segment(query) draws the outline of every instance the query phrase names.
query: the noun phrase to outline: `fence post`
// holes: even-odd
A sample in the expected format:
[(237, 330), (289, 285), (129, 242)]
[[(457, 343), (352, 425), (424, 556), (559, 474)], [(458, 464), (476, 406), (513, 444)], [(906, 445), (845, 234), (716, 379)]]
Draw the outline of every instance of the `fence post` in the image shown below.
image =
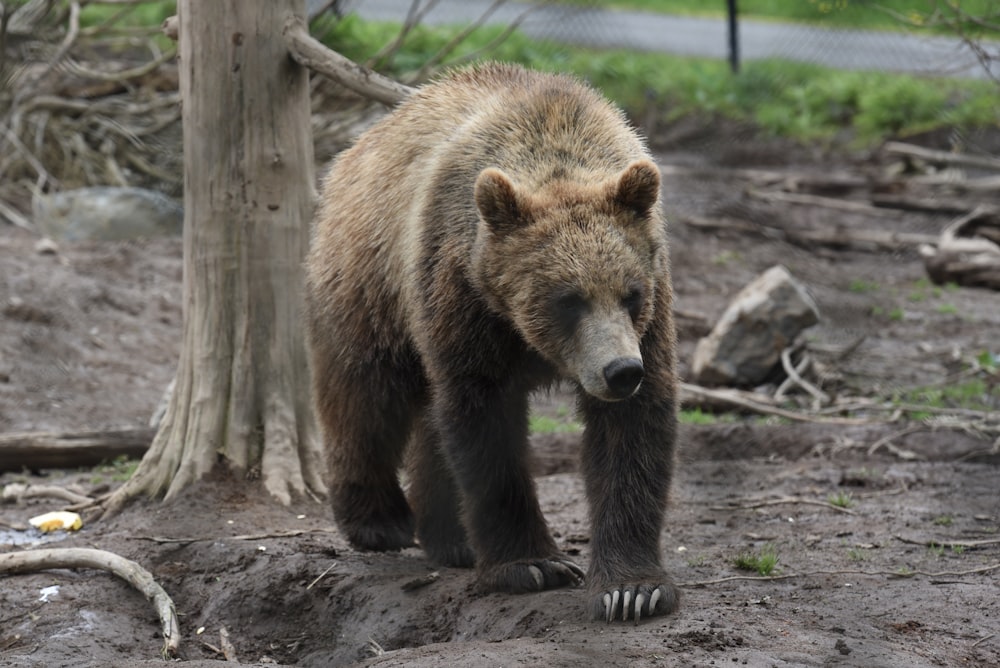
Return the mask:
[(734, 74), (739, 72), (740, 63), (739, 58), (738, 30), (737, 11), (737, 0), (727, 0), (728, 18), (729, 59), (731, 70)]

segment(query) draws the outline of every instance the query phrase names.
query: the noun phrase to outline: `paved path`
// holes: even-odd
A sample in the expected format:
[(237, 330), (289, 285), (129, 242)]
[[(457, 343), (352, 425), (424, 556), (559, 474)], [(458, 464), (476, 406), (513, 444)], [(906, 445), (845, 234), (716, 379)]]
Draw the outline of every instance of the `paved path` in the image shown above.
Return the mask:
[[(741, 59), (745, 61), (775, 57), (845, 69), (890, 71), (982, 78), (987, 75), (969, 48), (955, 38), (898, 33), (818, 28), (813, 26), (744, 20), (739, 25)], [(621, 48), (723, 59), (728, 58), (726, 24), (723, 19), (687, 17), (618, 10), (573, 8), (568, 6), (538, 7), (526, 17), (522, 26), (524, 32), (533, 37), (601, 48)], [(424, 19), (429, 24), (466, 23), (477, 19), (492, 4), (491, 0), (440, 0)], [(346, 0), (347, 8), (365, 19), (403, 21), (410, 7), (412, 0)], [(487, 22), (508, 24), (530, 7), (528, 3), (510, 1), (497, 9)], [(1000, 65), (994, 63), (994, 75), (1000, 78)]]

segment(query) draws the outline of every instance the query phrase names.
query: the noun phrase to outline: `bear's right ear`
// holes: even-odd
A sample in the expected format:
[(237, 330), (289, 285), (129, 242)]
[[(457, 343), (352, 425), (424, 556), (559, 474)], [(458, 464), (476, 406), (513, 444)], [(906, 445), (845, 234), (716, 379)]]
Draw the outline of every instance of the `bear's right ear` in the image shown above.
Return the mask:
[(512, 231), (530, 222), (528, 205), (524, 198), (518, 194), (515, 186), (507, 176), (499, 169), (487, 168), (480, 173), (476, 181), (474, 194), (476, 205), (481, 217), (494, 232), (502, 234)]

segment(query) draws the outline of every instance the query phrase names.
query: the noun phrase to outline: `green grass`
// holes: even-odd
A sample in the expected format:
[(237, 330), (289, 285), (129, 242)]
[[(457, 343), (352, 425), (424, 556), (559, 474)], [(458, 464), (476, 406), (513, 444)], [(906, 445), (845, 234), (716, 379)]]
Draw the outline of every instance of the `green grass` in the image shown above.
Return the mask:
[[(862, 0), (739, 0), (739, 18), (747, 19), (809, 23), (829, 27), (886, 30), (898, 30), (910, 27), (919, 31), (950, 33), (947, 27), (934, 25), (930, 20), (928, 0), (883, 0), (873, 3)], [(654, 13), (714, 17), (726, 17), (726, 4), (721, 0), (710, 2), (692, 2), (688, 0), (610, 0), (600, 4), (606, 7), (644, 11)], [(967, 13), (974, 16), (985, 16), (992, 8), (995, 13), (994, 0), (962, 0), (961, 7)], [(594, 0), (563, 0), (571, 4), (595, 6)]]
[(877, 282), (864, 279), (852, 279), (848, 287), (849, 291), (860, 294), (873, 292), (878, 290), (879, 286)]
[(107, 477), (116, 482), (124, 482), (130, 479), (140, 463), (140, 459), (131, 459), (126, 455), (121, 455), (108, 462), (105, 462), (95, 467), (92, 471), (91, 482), (97, 484), (103, 483)]
[(757, 551), (746, 551), (739, 554), (733, 559), (733, 564), (737, 569), (746, 571), (755, 572), (762, 576), (766, 576), (770, 575), (774, 572), (779, 560), (778, 554), (774, 545), (770, 544), (766, 544)]
[(839, 492), (835, 493), (831, 493), (827, 498), (827, 502), (836, 507), (845, 509), (853, 507), (855, 504), (852, 493), (847, 492)]
[(529, 431), (534, 434), (571, 433), (576, 433), (582, 431), (582, 425), (571, 418), (567, 417), (553, 417), (542, 415), (532, 415), (529, 419)]
[(953, 518), (948, 515), (943, 515), (933, 518), (932, 523), (936, 526), (951, 526), (953, 523)]
[[(946, 125), (967, 128), (1000, 122), (1000, 105), (996, 105), (996, 84), (987, 81), (937, 80), (874, 72), (849, 72), (779, 60), (763, 60), (746, 63), (741, 74), (733, 75), (724, 61), (619, 50), (592, 50), (536, 41), (516, 32), (488, 54), (491, 58), (524, 64), (542, 70), (574, 73), (589, 81), (636, 118), (669, 121), (685, 115), (715, 116), (755, 124), (769, 134), (805, 139), (831, 138), (847, 128), (863, 145), (891, 135), (903, 135)], [(322, 22), (314, 30), (324, 42), (352, 60), (364, 62), (398, 33), (398, 24), (362, 21), (353, 15), (342, 20)], [(385, 67), (386, 74), (405, 79), (413, 74), (455, 34), (456, 28), (419, 26), (410, 33), (402, 50)], [(499, 35), (502, 27), (483, 27), (472, 34), (450, 55), (449, 63), (479, 51)]]

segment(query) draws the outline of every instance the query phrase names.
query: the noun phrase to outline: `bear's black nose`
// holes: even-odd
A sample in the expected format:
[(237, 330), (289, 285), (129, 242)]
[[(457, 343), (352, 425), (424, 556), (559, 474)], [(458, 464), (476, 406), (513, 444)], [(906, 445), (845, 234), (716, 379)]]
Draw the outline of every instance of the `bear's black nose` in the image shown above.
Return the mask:
[(622, 357), (612, 361), (603, 369), (603, 374), (612, 395), (619, 400), (632, 396), (642, 380), (644, 371), (641, 359), (635, 358)]

